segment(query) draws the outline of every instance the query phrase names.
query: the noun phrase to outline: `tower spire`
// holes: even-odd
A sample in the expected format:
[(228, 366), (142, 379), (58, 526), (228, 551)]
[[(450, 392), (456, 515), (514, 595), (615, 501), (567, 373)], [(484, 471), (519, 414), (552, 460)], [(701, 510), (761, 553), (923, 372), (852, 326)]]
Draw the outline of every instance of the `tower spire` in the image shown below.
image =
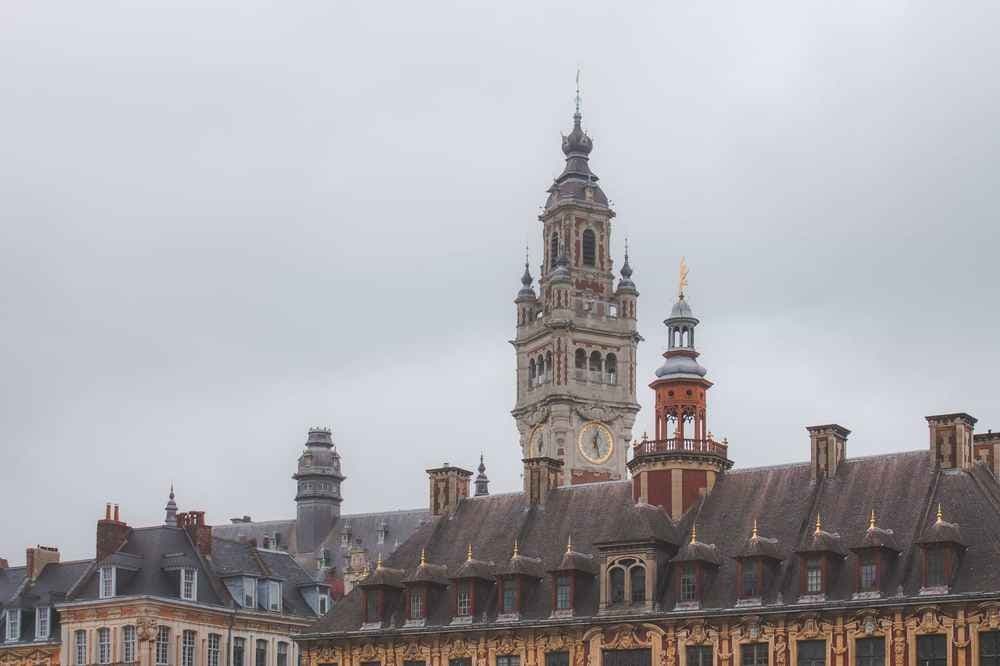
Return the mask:
[(576, 75), (576, 85), (575, 108), (574, 120), (578, 126), (582, 118), (581, 105), (582, 107), (581, 90), (581, 68), (578, 64)]
[(484, 461), (484, 455), (481, 454), (480, 459), (480, 463), (477, 470), (478, 474), (475, 480), (475, 496), (484, 496), (489, 495), (488, 485), (490, 481), (486, 475), (486, 467)]
[(168, 501), (165, 507), (165, 517), (164, 524), (168, 526), (176, 526), (177, 522), (176, 516), (177, 514), (177, 505), (175, 501), (174, 486), (171, 482), (168, 498)]

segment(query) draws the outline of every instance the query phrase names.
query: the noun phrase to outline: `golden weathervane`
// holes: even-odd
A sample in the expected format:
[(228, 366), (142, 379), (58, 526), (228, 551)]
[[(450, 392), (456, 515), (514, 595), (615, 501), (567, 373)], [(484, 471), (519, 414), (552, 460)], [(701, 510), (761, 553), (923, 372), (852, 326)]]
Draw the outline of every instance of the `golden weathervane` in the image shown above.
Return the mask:
[(684, 290), (688, 283), (687, 278), (689, 270), (684, 257), (682, 257), (679, 270), (679, 281), (678, 296), (680, 299), (684, 299)]

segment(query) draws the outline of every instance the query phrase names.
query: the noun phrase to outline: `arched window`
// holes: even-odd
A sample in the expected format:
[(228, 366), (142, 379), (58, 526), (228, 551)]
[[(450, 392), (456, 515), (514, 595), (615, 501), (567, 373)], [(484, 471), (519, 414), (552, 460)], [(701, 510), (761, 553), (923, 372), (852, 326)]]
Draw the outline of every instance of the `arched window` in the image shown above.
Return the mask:
[(634, 603), (640, 603), (645, 601), (645, 567), (638, 563), (629, 570), (631, 594), (631, 601)]
[(559, 253), (559, 238), (557, 232), (552, 232), (550, 240), (550, 260), (549, 264), (550, 270), (555, 266)]
[(546, 381), (550, 381), (553, 370), (552, 365), (552, 351), (547, 351), (545, 358), (545, 371)]
[(536, 364), (534, 359), (529, 360), (529, 384), (532, 385), (535, 383), (536, 375)]
[(600, 372), (602, 368), (602, 359), (601, 354), (597, 351), (593, 351), (590, 356), (589, 365), (589, 369), (593, 372)]
[(582, 242), (582, 246), (583, 264), (586, 266), (596, 266), (596, 237), (592, 229), (585, 229), (583, 233)]
[(582, 370), (586, 369), (587, 361), (587, 357), (586, 352), (582, 349), (577, 349), (575, 353), (575, 368)]
[(625, 570), (620, 567), (613, 567), (609, 572), (609, 599), (612, 604), (619, 603), (623, 603), (625, 599)]
[(616, 355), (610, 352), (605, 359), (605, 370), (607, 382), (609, 384), (616, 384), (617, 374), (617, 362)]
[(537, 360), (536, 364), (538, 379), (538, 384), (542, 383), (546, 381), (546, 377), (547, 369), (545, 365), (544, 356), (540, 355)]

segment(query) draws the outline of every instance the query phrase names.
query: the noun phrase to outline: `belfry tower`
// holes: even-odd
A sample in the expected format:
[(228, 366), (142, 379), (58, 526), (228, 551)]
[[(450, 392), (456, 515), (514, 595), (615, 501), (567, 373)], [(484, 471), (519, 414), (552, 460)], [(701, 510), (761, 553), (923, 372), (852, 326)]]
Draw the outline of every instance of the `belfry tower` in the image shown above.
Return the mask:
[(707, 393), (713, 384), (705, 376), (708, 372), (698, 361), (699, 354), (695, 347), (695, 329), (699, 323), (685, 297), (687, 268), (682, 259), (678, 299), (664, 323), (669, 335), (664, 364), (655, 372), (656, 377), (650, 386), (655, 392), (655, 434), (652, 440), (646, 438), (635, 444), (629, 467), (633, 476), (633, 493), (636, 501), (659, 506), (676, 521), (695, 504), (703, 494), (711, 491), (718, 477), (733, 464), (728, 457), (728, 441), (717, 442), (707, 428)]
[(340, 516), (341, 494), (341, 484), (346, 478), (341, 471), (341, 460), (332, 440), (332, 434), (329, 429), (316, 427), (309, 430), (305, 449), (299, 458), (297, 471), (292, 478), (297, 481), (296, 505), (297, 511), (295, 533), (297, 552), (301, 554), (316, 552)]
[(523, 458), (547, 457), (563, 461), (563, 485), (626, 478), (626, 455), (638, 406), (635, 396), (636, 347), (641, 338), (636, 331), (636, 303), (638, 295), (626, 253), (616, 288), (609, 247), (615, 214), (588, 163), (594, 142), (582, 128), (579, 91), (572, 132), (561, 141), (567, 164), (548, 190), (549, 195), (541, 214), (543, 255), (538, 296), (534, 290), (527, 260), (517, 299), (517, 332), (513, 342), (517, 360), (517, 401), (512, 413), (518, 427)]

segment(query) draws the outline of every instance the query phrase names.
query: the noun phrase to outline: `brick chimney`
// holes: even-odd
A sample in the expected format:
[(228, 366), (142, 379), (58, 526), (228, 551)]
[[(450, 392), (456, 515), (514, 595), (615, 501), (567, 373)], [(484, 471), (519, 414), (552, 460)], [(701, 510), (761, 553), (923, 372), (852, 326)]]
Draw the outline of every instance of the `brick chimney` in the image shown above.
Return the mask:
[(523, 458), (524, 470), (523, 478), (525, 492), (531, 505), (544, 505), (548, 494), (550, 490), (559, 486), (562, 473), (563, 461), (548, 457)]
[(58, 548), (38, 545), (35, 547), (30, 547), (26, 549), (26, 572), (29, 579), (33, 581), (37, 579), (46, 565), (50, 563), (58, 563), (60, 560), (60, 554)]
[(429, 504), (432, 515), (436, 516), (455, 512), (461, 499), (469, 496), (470, 480), (473, 472), (444, 463), (442, 467), (427, 470), (429, 481)]
[(105, 517), (97, 522), (96, 549), (96, 559), (100, 561), (115, 552), (125, 543), (130, 529), (128, 525), (119, 519), (119, 508), (116, 503), (112, 513), (112, 504), (107, 503)]
[(929, 428), (931, 463), (937, 467), (944, 469), (953, 468), (970, 469), (975, 462), (973, 454), (973, 431), (977, 419), (965, 413), (953, 413), (955, 414), (934, 415), (925, 417)]
[(3, 558), (0, 558), (0, 571), (5, 570), (9, 568), (9, 564), (7, 559)]
[(810, 436), (811, 462), (811, 476), (814, 481), (826, 476), (835, 476), (839, 466), (846, 458), (846, 446), (847, 438), (851, 431), (837, 423), (807, 427)]
[(974, 454), (977, 461), (982, 462), (988, 466), (996, 478), (1000, 479), (1000, 433), (995, 433), (990, 429), (986, 433), (976, 434), (973, 437)]
[(189, 511), (177, 514), (177, 526), (185, 530), (188, 534), (200, 553), (205, 556), (210, 556), (212, 553), (212, 527), (205, 523), (205, 511)]

